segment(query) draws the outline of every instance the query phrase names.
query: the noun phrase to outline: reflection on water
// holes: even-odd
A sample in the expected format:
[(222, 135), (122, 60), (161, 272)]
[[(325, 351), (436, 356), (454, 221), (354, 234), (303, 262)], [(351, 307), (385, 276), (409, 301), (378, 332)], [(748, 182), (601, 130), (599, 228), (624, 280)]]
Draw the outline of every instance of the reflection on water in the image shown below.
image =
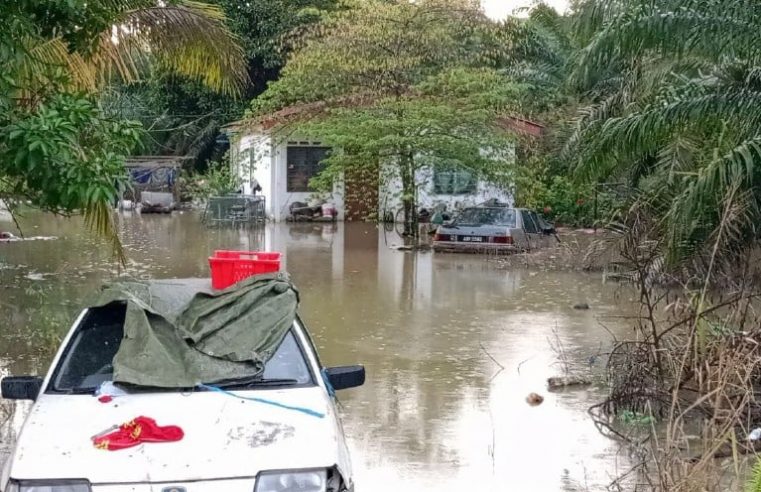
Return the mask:
[[(498, 270), (480, 257), (400, 252), (386, 246), (400, 241), (368, 224), (283, 224), (255, 230), (205, 229), (193, 213), (170, 216), (125, 216), (119, 222), (130, 260), (125, 273), (140, 278), (206, 276), (208, 255), (215, 249), (269, 249), (283, 252), (285, 265), (302, 293), (302, 315), (312, 331), (325, 364), (365, 363), (369, 375), (365, 387), (341, 393), (345, 429), (350, 439), (359, 491), (409, 491), (518, 490), (522, 491), (601, 490), (627, 465), (614, 444), (598, 434), (585, 412), (601, 391), (596, 388), (548, 395), (544, 380), (563, 371), (553, 346), (562, 345), (564, 355), (580, 370), (595, 371), (597, 362), (589, 359), (606, 348), (610, 337), (598, 322), (607, 317), (606, 328), (621, 333), (625, 325), (613, 317), (627, 304), (616, 298), (617, 287), (603, 285), (597, 275)], [(0, 374), (46, 371), (55, 337), (64, 334), (72, 318), (102, 281), (124, 272), (111, 263), (107, 249), (82, 230), (80, 221), (33, 214), (22, 221), (27, 234), (59, 236), (58, 241), (0, 244)], [(528, 407), (524, 398), (533, 390), (546, 396), (542, 406)], [(571, 307), (580, 300), (591, 304), (592, 311), (575, 311)], [(20, 410), (12, 420), (18, 425)]]

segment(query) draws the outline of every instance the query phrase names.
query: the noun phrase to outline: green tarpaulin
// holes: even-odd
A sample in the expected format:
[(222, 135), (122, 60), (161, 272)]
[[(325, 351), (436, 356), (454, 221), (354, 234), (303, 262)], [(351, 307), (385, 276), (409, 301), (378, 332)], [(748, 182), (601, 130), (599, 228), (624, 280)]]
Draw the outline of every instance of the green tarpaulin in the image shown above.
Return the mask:
[(293, 324), (298, 304), (298, 292), (283, 274), (253, 276), (225, 290), (213, 291), (208, 279), (133, 281), (118, 282), (104, 287), (95, 305), (102, 306), (115, 302), (127, 302), (123, 340), (113, 361), (114, 381), (152, 387), (182, 388), (229, 379), (258, 376)]

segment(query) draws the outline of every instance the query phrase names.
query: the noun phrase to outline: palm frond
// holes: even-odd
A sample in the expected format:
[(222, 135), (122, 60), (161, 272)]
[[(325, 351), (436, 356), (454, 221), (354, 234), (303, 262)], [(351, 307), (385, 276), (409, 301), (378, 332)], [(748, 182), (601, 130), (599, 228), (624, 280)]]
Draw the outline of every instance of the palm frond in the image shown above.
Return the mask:
[(706, 196), (711, 196), (729, 188), (732, 183), (738, 183), (747, 188), (751, 187), (758, 181), (761, 158), (761, 135), (750, 139), (746, 140), (737, 145), (725, 154), (716, 158), (708, 165), (700, 169), (695, 184), (695, 192)]
[(113, 30), (103, 33), (95, 51), (90, 59), (105, 77), (116, 75), (128, 82), (138, 80), (148, 59), (155, 60), (166, 69), (201, 81), (209, 87), (228, 94), (237, 95), (248, 82), (244, 53), (237, 39), (224, 25), (224, 15), (218, 7), (188, 0), (183, 0), (176, 4), (146, 6), (124, 12), (115, 20)]
[(620, 0), (583, 0), (576, 5), (574, 18), (573, 19), (573, 32), (577, 42), (583, 45), (587, 45), (593, 37), (603, 29), (611, 20), (616, 18), (626, 8), (627, 2)]
[(702, 149), (700, 143), (693, 138), (691, 132), (683, 132), (675, 136), (662, 147), (657, 154), (657, 168), (661, 171), (659, 175), (666, 175), (665, 183), (668, 185), (673, 185), (677, 177), (694, 169), (701, 153)]
[[(583, 50), (578, 70), (580, 74), (592, 73), (595, 67), (603, 67), (617, 59), (639, 56), (650, 51), (662, 55), (681, 56), (687, 53), (696, 54), (715, 61), (727, 58), (758, 59), (761, 55), (761, 46), (756, 42), (761, 10), (759, 3), (749, 0), (738, 0), (734, 2), (716, 2), (708, 0), (680, 0), (652, 2), (641, 0), (630, 3), (622, 12), (620, 6), (616, 9), (619, 13), (591, 38), (590, 42)], [(608, 5), (616, 2), (600, 2)]]
[(572, 142), (577, 149), (584, 148), (580, 172), (595, 174), (590, 165), (601, 160), (605, 161), (616, 160), (622, 165), (626, 165), (626, 159), (636, 159), (648, 155), (657, 155), (659, 150), (676, 131), (686, 125), (697, 127), (714, 124), (718, 121), (743, 121), (741, 134), (754, 134), (761, 123), (761, 114), (757, 109), (761, 103), (761, 92), (743, 91), (725, 91), (720, 85), (705, 94), (701, 88), (698, 92), (687, 92), (688, 95), (667, 104), (654, 104), (642, 110), (626, 116), (614, 117), (598, 116), (596, 125), (578, 129), (580, 134)]
[[(31, 36), (27, 36), (19, 41), (20, 49), (23, 54), (12, 61), (14, 67), (5, 67), (14, 71), (14, 84), (18, 89), (18, 93), (14, 97), (23, 101), (33, 97), (36, 93), (52, 84), (57, 86), (62, 84), (67, 85), (69, 89), (85, 91), (94, 91), (96, 87), (96, 74), (92, 67), (86, 63), (80, 55), (69, 51), (64, 41), (60, 37), (44, 40)], [(61, 78), (61, 72), (67, 75)]]
[(83, 213), (85, 224), (92, 232), (100, 237), (105, 238), (109, 243), (113, 254), (123, 266), (126, 262), (126, 255), (123, 246), (119, 237), (117, 225), (114, 219), (113, 211), (107, 202), (103, 201), (93, 201), (84, 208)]

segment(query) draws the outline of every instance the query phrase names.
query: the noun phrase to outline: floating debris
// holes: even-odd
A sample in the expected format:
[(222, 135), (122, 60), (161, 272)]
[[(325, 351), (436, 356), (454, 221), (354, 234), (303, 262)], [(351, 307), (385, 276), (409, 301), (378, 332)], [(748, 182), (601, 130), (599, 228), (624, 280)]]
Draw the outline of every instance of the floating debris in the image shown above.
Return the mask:
[(758, 441), (761, 437), (761, 428), (754, 428), (748, 435), (748, 440), (753, 441)]
[(16, 236), (9, 232), (0, 232), (0, 243), (5, 242), (10, 242), (33, 241), (40, 241), (57, 240), (59, 237), (51, 236), (42, 236), (24, 237), (20, 237)]
[(527, 397), (526, 400), (529, 405), (533, 406), (537, 406), (543, 403), (544, 399), (544, 397), (536, 393), (531, 392)]

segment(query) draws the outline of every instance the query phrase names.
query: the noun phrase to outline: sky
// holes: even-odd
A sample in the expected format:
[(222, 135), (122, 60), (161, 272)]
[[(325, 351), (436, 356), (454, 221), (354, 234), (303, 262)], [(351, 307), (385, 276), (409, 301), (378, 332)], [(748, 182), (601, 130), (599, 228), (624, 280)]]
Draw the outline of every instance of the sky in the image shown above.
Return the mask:
[[(502, 19), (511, 14), (514, 9), (531, 5), (534, 0), (481, 0), (487, 15), (495, 19)], [(552, 6), (561, 13), (568, 7), (568, 0), (545, 0), (546, 3)]]

